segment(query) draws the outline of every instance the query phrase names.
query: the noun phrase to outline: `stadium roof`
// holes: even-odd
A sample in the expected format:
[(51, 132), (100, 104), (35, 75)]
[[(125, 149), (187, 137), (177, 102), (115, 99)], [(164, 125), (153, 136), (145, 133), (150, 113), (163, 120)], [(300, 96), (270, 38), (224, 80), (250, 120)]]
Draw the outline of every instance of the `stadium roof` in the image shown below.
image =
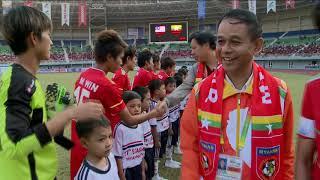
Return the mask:
[[(132, 23), (154, 22), (165, 21), (190, 20), (196, 21), (198, 18), (198, 9), (197, 0), (86, 0), (87, 4), (92, 7), (90, 11), (90, 18), (92, 26), (105, 26), (109, 24)], [(52, 0), (52, 17), (53, 23), (61, 24), (61, 10), (60, 3), (65, 2), (71, 3), (70, 10), (70, 22), (71, 26), (77, 27), (78, 17), (78, 3), (82, 0), (58, 0)], [(206, 22), (211, 21), (215, 23), (217, 19), (223, 15), (227, 10), (231, 9), (230, 0), (206, 0)], [(260, 15), (266, 14), (267, 0), (257, 0), (257, 14)], [(298, 9), (304, 8), (312, 6), (312, 0), (296, 0), (295, 7)], [(285, 4), (285, 0), (277, 1), (277, 12), (286, 10)], [(240, 7), (244, 9), (248, 9), (248, 0), (240, 0)], [(41, 1), (33, 1), (34, 6), (41, 9)], [(21, 5), (25, 0), (14, 1), (14, 5)], [(2, 15), (2, 7), (1, 5), (0, 12)]]

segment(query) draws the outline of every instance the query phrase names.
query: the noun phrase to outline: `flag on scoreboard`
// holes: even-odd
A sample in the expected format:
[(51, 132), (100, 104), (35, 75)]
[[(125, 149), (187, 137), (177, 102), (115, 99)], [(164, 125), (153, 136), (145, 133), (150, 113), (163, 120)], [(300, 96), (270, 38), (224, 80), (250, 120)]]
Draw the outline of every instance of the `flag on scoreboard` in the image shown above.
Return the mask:
[(232, 0), (231, 5), (232, 9), (236, 9), (240, 8), (240, 0)]
[(286, 9), (290, 9), (288, 8), (293, 9), (295, 8), (295, 0), (286, 0), (285, 5), (286, 5)]
[(42, 12), (48, 16), (49, 18), (50, 20), (51, 18), (51, 3), (49, 2), (42, 2)]
[(61, 14), (62, 18), (61, 16), (62, 22), (62, 27), (65, 23), (68, 27), (70, 24), (70, 3), (62, 3), (61, 6)]
[(204, 19), (205, 18), (206, 10), (205, 12), (206, 6), (206, 1), (204, 0), (198, 0), (198, 19)]
[(24, 6), (27, 6), (32, 7), (33, 5), (32, 0), (27, 0), (24, 2)]
[(79, 26), (84, 25), (85, 28), (87, 25), (87, 8), (85, 0), (84, 2), (80, 2), (78, 8), (78, 26), (81, 27)]
[(273, 12), (276, 12), (276, 0), (267, 0), (267, 12), (268, 14), (271, 9)]
[(248, 0), (249, 11), (250, 11), (255, 14), (256, 14), (256, 0)]
[(12, 7), (12, 1), (10, 0), (4, 0), (6, 1), (2, 1), (2, 3), (3, 15), (5, 15), (9, 12)]

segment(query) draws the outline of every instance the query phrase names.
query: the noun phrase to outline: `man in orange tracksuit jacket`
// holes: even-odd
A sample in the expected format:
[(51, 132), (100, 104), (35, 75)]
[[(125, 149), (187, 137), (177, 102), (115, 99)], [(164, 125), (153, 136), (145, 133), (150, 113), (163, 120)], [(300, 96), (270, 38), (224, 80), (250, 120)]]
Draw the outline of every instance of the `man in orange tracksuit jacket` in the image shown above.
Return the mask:
[(253, 55), (261, 50), (263, 43), (261, 27), (254, 14), (245, 10), (236, 9), (226, 13), (218, 25), (217, 42), (217, 51), (222, 60), (222, 66), (219, 66), (215, 72), (195, 86), (192, 92), (187, 106), (184, 112), (181, 123), (181, 146), (183, 153), (181, 179), (215, 179), (224, 178), (247, 179), (294, 179), (294, 171), (293, 122), (292, 99), (285, 82), (273, 76), (253, 61)]

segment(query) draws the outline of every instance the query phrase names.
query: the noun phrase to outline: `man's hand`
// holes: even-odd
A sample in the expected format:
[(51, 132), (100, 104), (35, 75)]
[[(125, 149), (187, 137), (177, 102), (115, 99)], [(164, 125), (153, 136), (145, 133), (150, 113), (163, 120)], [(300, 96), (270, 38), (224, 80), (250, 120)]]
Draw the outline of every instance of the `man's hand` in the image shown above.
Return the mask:
[(168, 106), (165, 99), (164, 100), (159, 102), (157, 107), (159, 107), (159, 109), (162, 109), (166, 111), (168, 110)]
[[(163, 116), (167, 111), (168, 110), (165, 102), (161, 101), (160, 101), (154, 109), (155, 109), (157, 113), (156, 117), (160, 118), (163, 117)], [(164, 103), (165, 105), (165, 106), (161, 104)]]

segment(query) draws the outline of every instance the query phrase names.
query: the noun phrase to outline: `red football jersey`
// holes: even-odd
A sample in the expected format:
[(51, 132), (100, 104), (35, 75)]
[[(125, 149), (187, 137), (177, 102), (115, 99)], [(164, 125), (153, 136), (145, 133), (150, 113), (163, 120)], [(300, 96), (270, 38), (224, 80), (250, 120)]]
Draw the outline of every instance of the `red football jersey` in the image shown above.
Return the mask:
[(130, 80), (127, 73), (125, 71), (121, 66), (115, 73), (112, 79), (112, 81), (116, 83), (119, 87), (121, 91), (127, 91), (132, 89), (131, 87)]
[[(105, 115), (110, 121), (112, 129), (114, 128), (116, 124), (120, 121), (119, 113), (126, 107), (121, 97), (121, 92), (114, 82), (108, 79), (103, 71), (95, 68), (90, 68), (82, 73), (77, 81), (76, 80), (74, 94), (78, 103), (81, 103), (91, 99), (99, 100), (102, 104), (105, 110)], [(81, 164), (87, 153), (86, 149), (82, 147), (79, 139), (77, 135), (75, 126), (76, 122), (72, 121), (71, 138), (75, 145), (71, 151), (70, 166), (70, 175), (72, 180), (79, 169)]]
[(319, 102), (320, 96), (320, 77), (316, 75), (313, 79), (308, 81), (305, 86), (304, 94), (302, 104), (301, 115), (298, 130), (298, 134), (300, 138), (310, 139), (313, 140), (316, 145), (316, 149), (317, 157), (319, 157), (315, 160), (317, 161), (312, 164), (312, 168), (310, 170), (312, 175), (311, 179), (318, 179), (320, 176), (320, 169), (319, 165), (320, 161), (319, 159), (320, 151), (319, 141), (320, 135), (319, 137), (320, 123), (320, 100)]
[(169, 77), (170, 77), (165, 71), (161, 70), (160, 71), (158, 74), (158, 77), (159, 79), (164, 81)]
[(141, 86), (145, 87), (148, 86), (151, 80), (158, 79), (158, 77), (155, 73), (145, 70), (147, 69), (141, 68), (140, 68), (136, 74), (134, 78), (133, 84), (133, 88), (138, 87), (136, 86)]

